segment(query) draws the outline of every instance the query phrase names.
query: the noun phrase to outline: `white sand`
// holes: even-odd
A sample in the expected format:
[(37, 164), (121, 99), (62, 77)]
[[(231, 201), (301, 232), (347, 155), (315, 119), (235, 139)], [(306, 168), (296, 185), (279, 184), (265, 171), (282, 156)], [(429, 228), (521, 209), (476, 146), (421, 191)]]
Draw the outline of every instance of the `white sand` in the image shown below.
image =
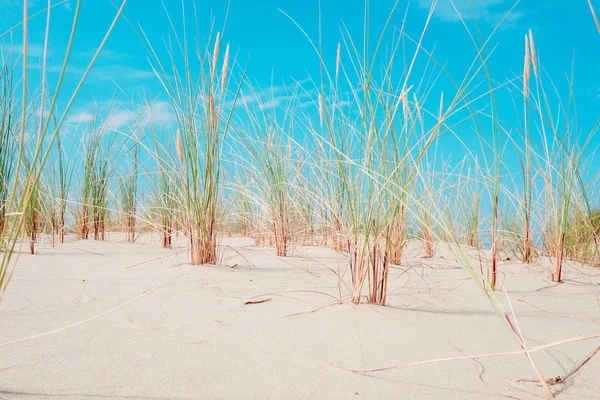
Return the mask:
[[(502, 398), (502, 393), (526, 399), (544, 394), (536, 384), (516, 381), (535, 377), (525, 355), (471, 361), (454, 361), (367, 374), (345, 370), (382, 367), (444, 357), (519, 350), (517, 343), (479, 291), (443, 248), (433, 260), (421, 259), (417, 247), (411, 248), (404, 266), (393, 269), (387, 307), (346, 304), (324, 307), (336, 302), (337, 277), (325, 267), (345, 269), (344, 259), (328, 248), (296, 247), (294, 258), (275, 258), (273, 249), (253, 247), (250, 239), (225, 238), (224, 267), (189, 267), (184, 246), (174, 250), (161, 250), (156, 239), (144, 235), (138, 244), (121, 242), (121, 235), (111, 234), (110, 242), (76, 241), (54, 248), (41, 244), (38, 255), (21, 254), (16, 272), (0, 309), (0, 398), (137, 399), (409, 399), (475, 399)], [(600, 334), (600, 270), (587, 267), (566, 266), (566, 282), (550, 288), (547, 260), (531, 266), (502, 263), (500, 267), (521, 328), (530, 347), (579, 336)], [(600, 345), (600, 340), (590, 340), (536, 353), (535, 358), (546, 379), (568, 373)], [(559, 399), (600, 399), (600, 354), (564, 384), (552, 386)], [(69, 326), (115, 309), (90, 321), (51, 334), (6, 345), (12, 341)], [(269, 302), (245, 306), (243, 302), (271, 298)], [(137, 296), (162, 286), (132, 302)]]

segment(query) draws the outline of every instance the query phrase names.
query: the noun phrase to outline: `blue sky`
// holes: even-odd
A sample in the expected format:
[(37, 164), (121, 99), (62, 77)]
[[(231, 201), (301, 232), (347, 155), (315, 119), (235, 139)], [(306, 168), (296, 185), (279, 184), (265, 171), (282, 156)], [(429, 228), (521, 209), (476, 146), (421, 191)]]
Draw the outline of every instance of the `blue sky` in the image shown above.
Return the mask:
[[(574, 65), (574, 79), (580, 122), (584, 126), (592, 126), (596, 121), (600, 104), (600, 75), (596, 72), (600, 61), (600, 37), (593, 22), (586, 0), (569, 1), (553, 0), (522, 0), (492, 39), (489, 48), (495, 48), (489, 62), (495, 82), (502, 83), (521, 74), (523, 65), (523, 39), (528, 30), (532, 29), (543, 66), (563, 93), (566, 89), (566, 76)], [(313, 39), (317, 41), (319, 30), (319, 0), (230, 0), (225, 41), (230, 43), (239, 63), (248, 65), (247, 77), (259, 87), (279, 86), (305, 80), (309, 76), (318, 79), (318, 58), (301, 31), (279, 9), (295, 19)], [(127, 123), (144, 95), (155, 100), (156, 110), (168, 122), (171, 118), (164, 94), (150, 67), (144, 46), (125, 20), (120, 20), (72, 109), (71, 121), (84, 120), (94, 101), (104, 105), (117, 98), (111, 117), (115, 126)], [(424, 48), (435, 49), (435, 56), (445, 64), (449, 72), (460, 77), (475, 56), (475, 51), (456, 12), (448, 0), (440, 0), (424, 40)], [(115, 14), (115, 6), (108, 0), (83, 0), (77, 34), (73, 50), (65, 92), (74, 87)], [(364, 0), (321, 0), (320, 15), (323, 48), (327, 62), (333, 65), (342, 22), (359, 42), (363, 29)], [(124, 15), (137, 27), (141, 27), (158, 49), (171, 33), (166, 16), (165, 7), (175, 21), (181, 20), (181, 0), (129, 0)], [(70, 29), (75, 2), (71, 0), (53, 9), (48, 61), (51, 83), (61, 63)], [(220, 30), (229, 4), (225, 1), (184, 0), (189, 22), (195, 5), (203, 40), (209, 34), (211, 19), (216, 23), (215, 32)], [(470, 4), (484, 36), (488, 35), (493, 27), (514, 4), (513, 0), (471, 0)], [(421, 32), (431, 1), (426, 0), (401, 1), (391, 25), (399, 28), (408, 7), (406, 32), (417, 37)], [(39, 73), (45, 25), (43, 14), (31, 21), (30, 57), (34, 66), (29, 74)], [(22, 0), (3, 0), (0, 4), (0, 32), (4, 32), (22, 19)], [(370, 0), (371, 32), (378, 32), (393, 5), (394, 0)], [(4, 52), (18, 53), (23, 41), (19, 29), (4, 37)], [(468, 0), (455, 0), (454, 4), (467, 20), (470, 29), (474, 28)], [(46, 0), (29, 0), (29, 14), (45, 8)], [(505, 97), (499, 106), (508, 114), (514, 110)], [(450, 89), (442, 81), (440, 90)], [(432, 93), (432, 98), (439, 99), (439, 93)]]

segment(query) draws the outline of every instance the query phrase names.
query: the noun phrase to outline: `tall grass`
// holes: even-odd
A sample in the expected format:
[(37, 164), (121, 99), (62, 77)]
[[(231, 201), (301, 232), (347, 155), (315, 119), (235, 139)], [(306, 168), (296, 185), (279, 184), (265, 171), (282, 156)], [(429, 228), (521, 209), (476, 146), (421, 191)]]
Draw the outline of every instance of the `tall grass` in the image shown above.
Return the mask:
[(128, 160), (123, 174), (119, 179), (119, 188), (121, 200), (121, 212), (124, 222), (126, 237), (126, 241), (135, 242), (136, 222), (136, 214), (138, 199), (138, 183), (140, 171), (140, 145), (141, 138), (134, 132), (130, 139), (131, 143), (129, 149), (124, 155)]
[[(459, 213), (465, 230), (465, 241), (467, 245), (477, 248), (479, 247), (480, 219), (482, 195), (482, 190), (479, 183), (478, 178), (473, 170), (473, 166), (467, 164), (465, 159), (462, 163), (461, 168), (462, 172), (459, 178), (458, 186), (460, 189), (458, 203), (460, 207)], [(477, 172), (477, 158), (474, 163)]]
[(143, 32), (151, 64), (170, 101), (175, 113), (178, 128), (177, 135), (171, 144), (178, 150), (179, 170), (183, 184), (185, 223), (189, 233), (191, 260), (192, 265), (211, 264), (217, 262), (217, 224), (219, 191), (221, 182), (221, 159), (223, 143), (229, 129), (232, 115), (239, 93), (243, 76), (233, 91), (228, 90), (229, 82), (232, 82), (230, 67), (235, 66), (235, 59), (230, 59), (229, 44), (223, 46), (223, 39), (220, 33), (213, 35), (212, 31), (205, 43), (201, 43), (197, 24), (195, 43), (188, 43), (188, 28), (184, 9), (180, 26), (182, 31), (178, 34), (176, 26), (167, 12), (167, 16), (174, 38), (174, 42), (169, 41), (166, 50), (166, 57), (161, 57)]
[(252, 96), (257, 99), (256, 109), (251, 109), (248, 103), (244, 103), (246, 113), (236, 130), (240, 132), (240, 144), (244, 149), (242, 154), (247, 156), (247, 161), (244, 165), (248, 176), (252, 176), (255, 182), (257, 194), (259, 198), (254, 200), (264, 205), (267, 216), (267, 221), (275, 246), (277, 256), (288, 256), (290, 251), (292, 214), (294, 206), (292, 198), (296, 190), (293, 183), (294, 175), (298, 172), (293, 165), (295, 156), (292, 152), (292, 146), (295, 129), (292, 106), (296, 96), (293, 92), (290, 97), (293, 99), (280, 109), (276, 107), (267, 108), (257, 92), (251, 87)]
[[(152, 213), (150, 220), (154, 221), (161, 238), (162, 248), (171, 248), (173, 244), (174, 223), (178, 218), (178, 211), (182, 208), (180, 202), (182, 198), (181, 194), (182, 190), (178, 186), (182, 181), (178, 179), (176, 159), (183, 160), (183, 150), (182, 145), (178, 139), (175, 148), (170, 151), (162, 145), (158, 135), (159, 129), (151, 113), (149, 115), (150, 128), (153, 140), (154, 150), (148, 154), (152, 154), (156, 164), (156, 170), (150, 173), (150, 184), (152, 200)], [(168, 137), (172, 138), (175, 135), (171, 133)], [(179, 221), (181, 226), (181, 217)]]
[[(4, 206), (4, 216), (12, 217), (4, 222), (4, 226), (0, 234), (0, 242), (6, 242), (6, 250), (1, 254), (0, 265), (0, 301), (5, 291), (14, 270), (14, 265), (11, 261), (25, 220), (25, 215), (32, 199), (32, 192), (38, 183), (42, 174), (43, 167), (51, 153), (52, 146), (81, 87), (106, 42), (125, 6), (126, 0), (121, 3), (112, 22), (98, 46), (94, 54), (72, 92), (68, 94), (61, 94), (68, 99), (61, 113), (57, 109), (57, 104), (76, 31), (82, 0), (78, 0), (74, 7), (74, 16), (65, 54), (58, 78), (51, 91), (46, 78), (46, 64), (48, 43), (50, 35), (51, 8), (52, 4), (48, 1), (46, 9), (46, 28), (44, 38), (44, 48), (41, 87), (39, 92), (42, 93), (38, 131), (35, 149), (31, 155), (31, 167), (24, 176), (24, 180), (20, 182), (25, 189), (23, 194), (17, 200), (13, 195)], [(29, 17), (28, 11), (29, 1), (23, 0), (23, 19), (22, 23), (23, 39), (21, 93), (21, 122), (20, 133), (16, 136), (16, 169), (14, 175), (20, 176), (20, 165), (23, 161), (26, 149), (25, 135), (28, 121), (25, 117), (30, 106), (29, 94), (31, 90), (28, 86), (28, 48), (27, 44), (29, 39), (28, 27)], [(16, 193), (17, 184), (14, 180), (9, 193)], [(46, 112), (45, 101), (48, 100), (48, 111)], [(46, 100), (46, 93), (50, 94)]]
[[(40, 218), (43, 212), (42, 207), (43, 203), (41, 185), (41, 181), (30, 181), (27, 186), (24, 187), (22, 196), (29, 195), (29, 200), (27, 203), (25, 214), (25, 232), (29, 239), (30, 246), (29, 247), (31, 255), (36, 253), (35, 246), (37, 242), (37, 238), (38, 234), (41, 229), (41, 223)], [(23, 157), (23, 171), (25, 176), (29, 176), (33, 173), (34, 167), (32, 163), (31, 155), (26, 152)]]
[[(338, 50), (334, 72), (327, 69), (319, 47), (303, 32), (319, 56), (322, 78), (315, 101), (319, 117), (318, 124), (311, 124), (310, 129), (317, 143), (322, 143), (323, 151), (317, 152), (322, 159), (316, 162), (328, 178), (331, 197), (322, 202), (330, 208), (336, 230), (340, 226), (344, 252), (348, 254), (351, 287), (350, 299), (356, 303), (363, 301), (363, 287), (367, 286), (366, 301), (384, 305), (387, 297), (387, 279), (391, 258), (398, 263), (404, 241), (408, 198), (427, 151), (443, 132), (446, 118), (453, 113), (470, 82), (467, 75), (462, 87), (458, 87), (456, 97), (446, 104), (441, 94), (435, 112), (429, 112), (425, 107), (438, 75), (431, 73), (433, 79), (426, 79), (426, 72), (421, 76), (413, 77), (419, 55), (425, 58), (425, 67), (436, 64), (421, 45), (434, 9), (432, 7), (418, 41), (414, 41), (411, 57), (395, 56), (408, 50), (399, 48), (404, 41), (396, 40), (385, 58), (378, 53), (398, 3), (396, 1), (379, 35), (375, 37), (375, 49), (370, 51), (371, 40), (368, 25), (368, 5), (365, 6), (365, 33), (360, 51), (349, 31), (343, 31), (343, 44), (345, 52)], [(393, 73), (397, 58), (402, 63), (398, 80)], [(385, 180), (373, 179), (373, 175), (384, 176)], [(401, 32), (401, 38), (409, 40), (409, 36)]]
[(256, 208), (256, 197), (253, 192), (254, 185), (252, 180), (247, 177), (246, 171), (238, 171), (236, 175), (234, 186), (236, 195), (235, 214), (237, 217), (237, 223), (238, 225), (236, 231), (242, 236), (247, 237), (254, 236), (257, 245), (259, 245), (260, 232), (258, 230), (258, 223), (255, 219), (257, 214)]
[[(536, 151), (539, 159), (539, 172), (543, 181), (543, 197), (545, 201), (545, 217), (542, 222), (546, 250), (553, 256), (555, 266), (552, 275), (552, 281), (561, 282), (567, 235), (576, 203), (582, 196), (587, 199), (585, 186), (581, 180), (584, 166), (584, 158), (588, 151), (588, 147), (598, 128), (598, 124), (586, 133), (579, 130), (576, 118), (576, 111), (572, 85), (570, 78), (567, 82), (568, 92), (567, 98), (563, 101), (556, 91), (556, 86), (551, 80), (549, 84), (553, 89), (552, 93), (547, 91), (541, 75), (536, 73), (535, 80), (535, 94), (529, 94), (541, 138), (541, 144)], [(559, 105), (555, 112), (554, 103)]]
[(55, 231), (58, 235), (60, 244), (65, 242), (68, 198), (75, 169), (74, 155), (70, 152), (66, 153), (62, 137), (59, 133), (56, 140), (56, 163), (54, 167), (55, 172), (52, 176), (52, 185), (56, 207), (52, 209), (56, 216), (53, 220), (53, 236)]
[[(354, 37), (344, 24), (339, 46), (323, 51), (321, 38), (316, 42), (297, 24), (318, 56), (319, 79), (295, 87), (288, 103), (272, 108), (255, 88), (249, 86), (255, 105), (243, 102), (245, 113), (232, 125), (246, 72), (236, 75), (237, 65), (221, 35), (212, 29), (204, 40), (197, 31), (189, 33), (184, 9), (181, 23), (167, 17), (172, 33), (163, 50), (156, 49), (142, 31), (150, 63), (173, 108), (177, 126), (161, 129), (150, 119), (156, 165), (147, 188), (139, 184), (141, 138), (133, 131), (125, 164), (115, 163), (121, 144), (98, 112), (85, 132), (77, 228), (82, 238), (104, 239), (112, 192), (118, 189), (127, 240), (134, 241), (143, 190), (152, 191), (151, 212), (165, 248), (173, 247), (173, 235), (182, 230), (188, 237), (192, 265), (217, 263), (217, 241), (230, 205), (235, 205), (241, 235), (261, 235), (267, 232), (279, 256), (289, 256), (294, 243), (312, 244), (318, 225), (324, 241), (347, 258), (347, 270), (338, 272), (339, 281), (349, 280), (348, 298), (355, 303), (387, 304), (390, 266), (401, 264), (407, 239), (421, 238), (425, 257), (434, 258), (436, 247), (447, 245), (522, 347), (526, 348), (523, 336), (496, 296), (503, 234), (515, 243), (524, 263), (531, 263), (544, 250), (554, 261), (552, 280), (561, 282), (565, 257), (600, 264), (600, 217), (588, 182), (594, 159), (589, 148), (600, 124), (583, 133), (578, 125), (571, 77), (566, 100), (552, 82), (546, 83), (531, 32), (526, 35), (523, 75), (500, 85), (492, 79), (487, 59), (491, 58), (490, 39), (505, 19), (499, 22), (488, 38), (482, 37), (476, 19), (474, 30), (460, 17), (477, 53), (458, 82), (423, 44), (435, 7), (435, 1), (416, 40), (407, 31), (406, 18), (396, 30), (391, 29), (399, 2), (395, 2), (377, 34), (372, 33), (368, 1), (365, 5), (363, 38)], [(63, 242), (72, 170), (66, 162), (60, 128), (89, 67), (60, 117), (55, 108), (76, 26), (79, 1), (61, 75), (54, 92), (48, 89), (44, 71), (39, 97), (32, 98), (27, 79), (27, 5), (25, 1), (22, 92), (19, 112), (12, 64), (4, 59), (0, 74), (2, 97), (0, 101), (0, 229), (4, 245), (0, 267), (0, 297), (11, 277), (10, 260), (23, 229), (30, 238), (30, 251), (34, 254), (37, 237), (49, 219), (52, 233), (59, 232)], [(455, 167), (439, 167), (435, 161), (443, 135), (454, 136), (469, 122), (481, 146)], [(518, 114), (523, 116), (523, 129), (517, 132), (501, 118), (496, 95), (501, 88), (518, 86)], [(226, 179), (222, 164), (225, 142), (233, 129), (236, 135), (232, 148), (243, 173), (238, 175), (231, 198), (221, 188)], [(521, 193), (513, 194), (503, 184), (504, 172), (514, 173), (507, 165), (505, 150), (510, 140), (520, 145), (520, 178), (512, 180)], [(486, 275), (460, 243), (480, 249), (490, 248), (489, 270)], [(41, 180), (47, 159), (58, 166), (57, 180)], [(122, 6), (89, 66), (93, 64), (122, 10)], [(310, 100), (310, 112), (297, 107), (301, 98)], [(312, 139), (305, 149), (298, 144), (300, 134)], [(113, 178), (118, 165), (125, 171), (117, 182)], [(452, 205), (440, 200), (453, 189)], [(44, 196), (48, 184), (57, 203)], [(443, 94), (438, 82), (447, 79)], [(534, 360), (526, 354), (540, 377)], [(39, 121), (33, 110), (41, 109)]]
[(108, 114), (103, 116), (98, 112), (94, 112), (92, 120), (86, 128), (84, 133), (83, 154), (83, 174), (81, 182), (81, 205), (79, 225), (81, 239), (87, 239), (92, 232), (95, 240), (105, 240), (106, 224), (110, 214), (109, 201), (109, 182), (117, 165), (113, 160), (118, 158), (119, 144), (116, 137), (105, 124)]
[[(13, 176), (15, 165), (15, 152), (17, 144), (15, 138), (17, 132), (18, 116), (18, 111), (15, 104), (13, 84), (14, 66), (9, 58), (3, 57), (1, 61), (0, 72), (0, 232), (3, 232), (5, 227), (5, 218), (7, 204), (11, 195), (11, 189)], [(4, 245), (0, 242), (0, 247)]]
[(523, 230), (522, 259), (524, 263), (531, 263), (533, 258), (532, 247), (531, 229), (532, 209), (531, 211), (533, 180), (531, 154), (532, 150), (531, 131), (529, 117), (529, 82), (532, 68), (536, 78), (538, 73), (537, 58), (532, 32), (530, 30), (528, 35), (525, 36), (525, 48), (524, 63), (523, 84), (524, 106), (524, 121), (525, 127), (524, 150), (524, 156), (521, 160), (523, 183), (523, 199), (522, 203), (523, 209)]

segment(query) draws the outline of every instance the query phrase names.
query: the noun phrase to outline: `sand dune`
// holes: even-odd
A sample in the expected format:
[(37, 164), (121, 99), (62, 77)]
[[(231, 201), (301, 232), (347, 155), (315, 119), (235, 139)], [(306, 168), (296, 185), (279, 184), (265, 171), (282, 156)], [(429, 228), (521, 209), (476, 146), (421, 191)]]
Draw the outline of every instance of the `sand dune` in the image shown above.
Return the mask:
[[(37, 256), (22, 254), (10, 288), (0, 309), (0, 392), (2, 398), (139, 399), (305, 399), (309, 398), (356, 399), (413, 398), (460, 399), (502, 398), (504, 394), (528, 399), (543, 393), (536, 384), (518, 381), (535, 378), (525, 355), (489, 359), (445, 362), (374, 373), (356, 373), (348, 369), (369, 369), (445, 357), (517, 350), (519, 346), (475, 285), (441, 247), (435, 259), (421, 259), (413, 248), (403, 266), (393, 269), (387, 307), (351, 304), (343, 287), (344, 304), (338, 304), (337, 276), (328, 269), (345, 271), (344, 257), (327, 248), (297, 247), (292, 258), (276, 258), (272, 249), (255, 247), (251, 239), (224, 238), (222, 266), (189, 267), (183, 243), (175, 250), (162, 250), (152, 243), (158, 239), (144, 235), (134, 244), (122, 242), (119, 234), (110, 234), (110, 242), (74, 241), (53, 249), (41, 245)], [(503, 264), (504, 284), (529, 347), (575, 337), (600, 333), (599, 293), (600, 271), (589, 268), (567, 268), (565, 284), (550, 286), (547, 267)], [(589, 340), (534, 354), (545, 377), (565, 376), (598, 346), (599, 341)], [(564, 384), (554, 386), (560, 399), (600, 398), (600, 358), (594, 358)], [(20, 341), (24, 338), (54, 331), (46, 335)]]

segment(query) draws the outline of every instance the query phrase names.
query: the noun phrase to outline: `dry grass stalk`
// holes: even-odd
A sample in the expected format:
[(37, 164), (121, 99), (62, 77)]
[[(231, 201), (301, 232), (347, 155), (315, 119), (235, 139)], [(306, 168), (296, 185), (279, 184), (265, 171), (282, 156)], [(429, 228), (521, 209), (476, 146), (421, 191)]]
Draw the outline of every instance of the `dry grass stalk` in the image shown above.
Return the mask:
[(229, 44), (227, 44), (222, 68), (221, 79), (221, 91), (224, 92), (226, 87), (228, 69), (229, 57)]
[(435, 250), (434, 245), (434, 238), (433, 234), (431, 230), (428, 226), (424, 226), (423, 229), (423, 239), (424, 257), (427, 258), (433, 258)]
[(215, 44), (213, 52), (212, 65), (213, 75), (216, 74), (217, 68), (218, 59), (220, 48), (220, 32), (218, 32), (216, 37)]
[(276, 221), (273, 222), (273, 230), (276, 252), (277, 256), (284, 257), (288, 256), (288, 242), (287, 233), (285, 229), (286, 224), (284, 221), (285, 216), (283, 214), (279, 214), (276, 218)]
[[(531, 211), (530, 206), (531, 196), (530, 192), (531, 166), (530, 158), (531, 144), (528, 128), (526, 126), (527, 140), (525, 147), (526, 157), (524, 175), (525, 184), (524, 193), (525, 198), (524, 201), (525, 224), (523, 238), (523, 261), (529, 264), (532, 260), (531, 231), (530, 221), (531, 217)], [(533, 37), (530, 29), (529, 34), (525, 36), (525, 49), (524, 64), (523, 89), (525, 100), (525, 119), (527, 124), (528, 114), (529, 81), (530, 77), (530, 66), (531, 62), (530, 55), (530, 47), (531, 49), (531, 57), (535, 57), (535, 51), (533, 45)], [(533, 60), (534, 71), (537, 77), (537, 70), (535, 60)]]
[(177, 130), (177, 137), (176, 148), (177, 154), (180, 164), (183, 164), (184, 159), (183, 156), (184, 152), (183, 148), (183, 144), (180, 130)]
[(537, 57), (533, 35), (531, 29), (529, 31), (529, 41), (531, 57), (531, 63), (533, 67), (534, 74), (536, 78), (538, 77), (537, 64)]
[(386, 252), (379, 245), (379, 240), (375, 240), (375, 242), (372, 246), (370, 254), (371, 272), (372, 276), (370, 278), (370, 291), (368, 301), (372, 304), (385, 305), (387, 297), (388, 278), (389, 270), (389, 261)]
[(341, 45), (339, 42), (337, 48), (336, 62), (335, 79), (336, 83), (338, 82), (339, 76), (339, 70), (341, 63)]
[(401, 261), (403, 250), (406, 244), (406, 209), (404, 204), (402, 204), (397, 212), (397, 214), (390, 227), (391, 231), (389, 235), (389, 244), (388, 255), (390, 264), (397, 265), (401, 265)]
[[(209, 93), (209, 125), (210, 123), (209, 130), (211, 130), (213, 126), (214, 127), (216, 123), (215, 118), (215, 103), (214, 96), (212, 90)], [(217, 132), (215, 128), (215, 130), (215, 135)]]
[(561, 232), (556, 234), (555, 255), (555, 269), (552, 274), (552, 278), (553, 282), (558, 282), (556, 283), (562, 282), (562, 275), (563, 259), (565, 240), (565, 232)]
[(361, 303), (362, 291), (364, 284), (366, 272), (366, 261), (364, 258), (364, 253), (360, 251), (358, 241), (355, 237), (347, 240), (347, 249), (349, 256), (349, 264), (351, 275), (351, 291), (350, 296), (353, 303), (357, 304)]
[[(498, 240), (497, 225), (492, 223), (492, 237), (491, 260), (491, 268), (488, 279), (490, 288), (492, 290), (496, 290), (497, 276), (498, 245)], [(494, 218), (497, 222), (498, 216), (498, 203), (499, 199), (497, 194), (494, 199), (495, 203), (494, 212)]]

